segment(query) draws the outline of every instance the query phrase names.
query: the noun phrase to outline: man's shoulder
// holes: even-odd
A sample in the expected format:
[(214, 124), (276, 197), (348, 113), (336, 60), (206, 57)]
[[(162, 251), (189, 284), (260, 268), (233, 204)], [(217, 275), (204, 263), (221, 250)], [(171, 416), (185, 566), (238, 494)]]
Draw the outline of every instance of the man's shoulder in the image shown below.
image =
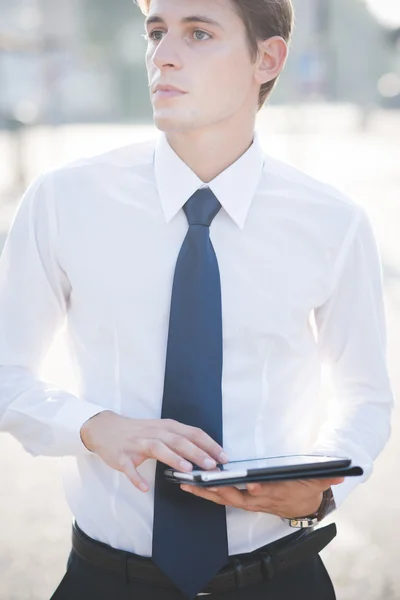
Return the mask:
[(329, 209), (350, 214), (358, 213), (363, 208), (355, 200), (337, 187), (312, 175), (288, 162), (275, 158), (268, 154), (265, 154), (263, 185), (263, 190), (276, 189), (288, 198), (292, 198), (294, 201), (307, 203), (316, 208), (326, 208), (329, 212)]
[(287, 221), (291, 219), (296, 223), (297, 230), (303, 237), (312, 238), (316, 247), (324, 249), (336, 256), (340, 255), (341, 250), (347, 247), (356, 234), (360, 223), (366, 223), (369, 219), (367, 209), (351, 197), (334, 186), (319, 179), (286, 162), (265, 155), (265, 161), (263, 182), (261, 189), (270, 206), (276, 207), (276, 211)]
[(95, 176), (106, 173), (129, 169), (133, 173), (136, 167), (139, 169), (152, 163), (155, 146), (155, 139), (150, 138), (143, 141), (113, 148), (101, 153), (82, 157), (66, 163), (55, 169), (47, 172), (48, 177), (52, 175), (59, 178), (78, 176)]
[(69, 211), (72, 206), (87, 206), (91, 200), (109, 199), (115, 190), (129, 182), (130, 189), (134, 190), (136, 186), (141, 187), (146, 179), (150, 184), (153, 180), (153, 156), (156, 143), (154, 139), (149, 139), (140, 142), (114, 148), (95, 155), (83, 157), (44, 171), (39, 174), (31, 184), (26, 195), (27, 200), (43, 205), (57, 205), (58, 209), (67, 206)]

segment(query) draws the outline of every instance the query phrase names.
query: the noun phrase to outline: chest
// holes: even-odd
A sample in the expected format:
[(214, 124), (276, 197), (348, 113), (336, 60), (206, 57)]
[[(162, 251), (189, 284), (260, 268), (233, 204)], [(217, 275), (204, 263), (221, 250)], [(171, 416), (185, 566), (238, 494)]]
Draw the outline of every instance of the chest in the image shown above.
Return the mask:
[[(75, 218), (73, 234), (65, 232), (62, 241), (61, 261), (71, 284), (71, 309), (87, 321), (112, 325), (133, 335), (138, 328), (143, 332), (165, 327), (168, 323), (172, 285), (177, 256), (187, 230), (187, 221), (182, 211), (168, 224), (161, 213), (151, 210), (138, 212), (123, 204), (96, 219)], [(325, 292), (330, 266), (328, 256), (318, 237), (297, 226), (295, 229), (277, 217), (250, 220), (242, 230), (226, 215), (221, 215), (211, 226), (210, 237), (216, 253), (220, 270), (224, 336), (229, 339), (239, 336), (288, 337), (308, 322), (310, 311), (319, 304)]]

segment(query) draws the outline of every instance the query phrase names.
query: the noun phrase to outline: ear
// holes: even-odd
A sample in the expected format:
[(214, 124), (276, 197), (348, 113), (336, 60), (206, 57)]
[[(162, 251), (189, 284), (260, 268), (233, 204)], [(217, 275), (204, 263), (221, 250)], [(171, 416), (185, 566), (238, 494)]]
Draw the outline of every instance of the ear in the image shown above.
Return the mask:
[(284, 68), (288, 54), (288, 46), (286, 42), (282, 37), (275, 36), (258, 43), (259, 51), (258, 59), (256, 63), (255, 78), (256, 81), (260, 86), (276, 78)]

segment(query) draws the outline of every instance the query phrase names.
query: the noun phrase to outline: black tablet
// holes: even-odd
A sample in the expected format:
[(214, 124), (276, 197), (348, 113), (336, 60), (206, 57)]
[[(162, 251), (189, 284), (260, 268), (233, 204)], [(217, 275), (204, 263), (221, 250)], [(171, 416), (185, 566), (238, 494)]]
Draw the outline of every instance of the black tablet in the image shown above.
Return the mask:
[(219, 464), (216, 469), (204, 471), (195, 467), (193, 471), (188, 473), (169, 468), (165, 470), (165, 477), (170, 481), (181, 484), (185, 483), (196, 486), (211, 487), (244, 484), (252, 482), (261, 482), (338, 477), (359, 476), (363, 475), (363, 469), (358, 466), (353, 466), (350, 458), (319, 455), (290, 455), (274, 457), (256, 458), (229, 462), (225, 464)]

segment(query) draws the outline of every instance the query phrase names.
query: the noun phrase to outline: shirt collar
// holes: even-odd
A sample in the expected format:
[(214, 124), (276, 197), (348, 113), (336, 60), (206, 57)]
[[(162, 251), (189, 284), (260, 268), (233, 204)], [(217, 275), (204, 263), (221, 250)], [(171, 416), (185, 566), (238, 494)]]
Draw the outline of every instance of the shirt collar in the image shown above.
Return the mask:
[(166, 221), (170, 222), (193, 194), (200, 188), (205, 186), (209, 187), (218, 199), (222, 206), (239, 227), (243, 229), (249, 209), (259, 183), (263, 169), (265, 157), (257, 133), (255, 133), (253, 143), (247, 151), (234, 163), (206, 185), (174, 151), (167, 141), (166, 135), (162, 133), (158, 138), (155, 150), (154, 163), (156, 183)]

